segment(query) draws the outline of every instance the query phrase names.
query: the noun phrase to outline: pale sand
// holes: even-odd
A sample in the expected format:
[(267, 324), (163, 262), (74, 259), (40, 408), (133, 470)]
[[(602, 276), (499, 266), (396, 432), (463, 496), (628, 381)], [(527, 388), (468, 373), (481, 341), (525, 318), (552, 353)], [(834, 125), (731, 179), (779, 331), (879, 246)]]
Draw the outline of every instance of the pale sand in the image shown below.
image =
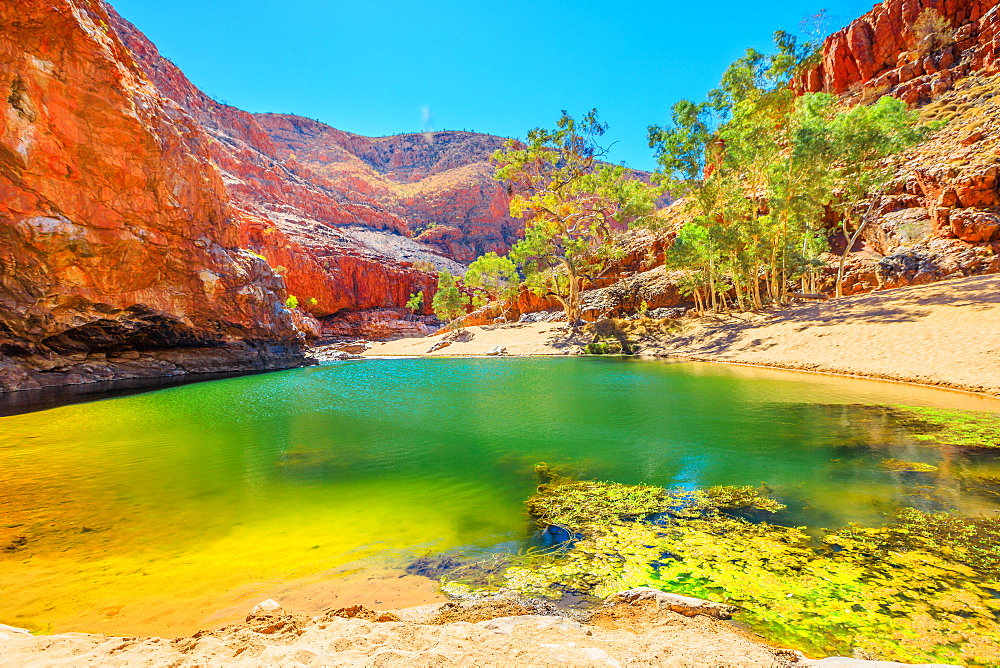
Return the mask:
[[(797, 370), (833, 373), (934, 385), (1000, 396), (1000, 274), (950, 280), (923, 286), (909, 287), (755, 313), (728, 314), (685, 320), (680, 334), (663, 340), (643, 342), (642, 355), (681, 357), (694, 360), (749, 364)], [(473, 338), (466, 342), (456, 342), (428, 355), (440, 357), (482, 355), (499, 345), (512, 355), (575, 355), (590, 338), (582, 335), (571, 336), (565, 323), (537, 323), (467, 328)], [(399, 340), (372, 346), (367, 356), (426, 356), (430, 347), (446, 335), (438, 334), (427, 338)]]
[(0, 631), (0, 667), (103, 666), (592, 666), (647, 665), (670, 666), (740, 666), (767, 667), (815, 665), (796, 653), (774, 649), (728, 624), (708, 617), (687, 618), (669, 611), (611, 609), (610, 614), (588, 626), (559, 616), (523, 615), (473, 623), (458, 622), (442, 625), (418, 623), (423, 614), (400, 611), (401, 618), (416, 616), (416, 621), (380, 622), (325, 616), (311, 618), (288, 615), (248, 618), (245, 623), (184, 638), (113, 637), (89, 634), (66, 634), (38, 637)]
[(504, 346), (510, 356), (555, 355), (575, 354), (579, 351), (582, 338), (571, 336), (566, 322), (519, 324), (474, 326), (464, 330), (473, 337), (468, 341), (456, 341), (439, 350), (428, 352), (433, 345), (444, 340), (451, 333), (439, 333), (428, 337), (403, 339), (381, 343), (376, 342), (364, 356), (422, 356), (445, 357), (482, 356), (497, 346)]
[(878, 378), (954, 388), (1000, 396), (1000, 274), (951, 280), (928, 285), (907, 287), (758, 314), (743, 314), (707, 318), (657, 347), (656, 352), (699, 360), (739, 363)]

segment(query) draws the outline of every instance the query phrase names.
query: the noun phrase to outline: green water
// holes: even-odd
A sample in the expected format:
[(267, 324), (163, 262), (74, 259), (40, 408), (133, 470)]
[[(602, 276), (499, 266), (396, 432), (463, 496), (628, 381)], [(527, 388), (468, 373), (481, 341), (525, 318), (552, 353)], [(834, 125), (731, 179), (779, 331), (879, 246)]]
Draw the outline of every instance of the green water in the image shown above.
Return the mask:
[[(111, 631), (121, 633), (189, 631), (181, 620), (213, 620), (219, 609), (287, 592), (291, 584), (314, 578), (333, 587), (344, 568), (399, 567), (428, 550), (516, 549), (530, 540), (531, 528), (522, 506), (537, 484), (531, 467), (541, 460), (586, 477), (672, 486), (765, 484), (790, 507), (782, 521), (815, 527), (839, 527), (850, 521), (876, 523), (901, 505), (991, 515), (1000, 508), (1000, 490), (984, 481), (1000, 479), (1000, 454), (925, 443), (868, 406), (891, 404), (997, 411), (1000, 403), (992, 399), (905, 385), (716, 365), (585, 358), (581, 359), (374, 359), (209, 382), (0, 418), (0, 622), (46, 630)], [(889, 471), (880, 464), (889, 458), (935, 464), (940, 470), (932, 475)]]

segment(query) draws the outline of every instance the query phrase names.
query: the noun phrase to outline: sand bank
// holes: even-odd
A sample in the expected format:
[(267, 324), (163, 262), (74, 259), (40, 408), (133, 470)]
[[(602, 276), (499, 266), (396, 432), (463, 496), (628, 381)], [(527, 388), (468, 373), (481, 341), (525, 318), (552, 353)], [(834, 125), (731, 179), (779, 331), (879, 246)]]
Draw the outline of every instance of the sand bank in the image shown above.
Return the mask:
[[(950, 280), (922, 286), (912, 286), (822, 302), (812, 302), (762, 312), (711, 315), (683, 320), (676, 335), (641, 342), (641, 354), (649, 356), (672, 356), (695, 360), (747, 364), (797, 370), (843, 374), (940, 386), (1000, 396), (1000, 274)], [(564, 323), (515, 324), (466, 328), (471, 338), (434, 349), (448, 334), (376, 344), (365, 354), (377, 356), (457, 356), (484, 355), (501, 346), (510, 355), (566, 355), (579, 353), (592, 337), (572, 332)]]

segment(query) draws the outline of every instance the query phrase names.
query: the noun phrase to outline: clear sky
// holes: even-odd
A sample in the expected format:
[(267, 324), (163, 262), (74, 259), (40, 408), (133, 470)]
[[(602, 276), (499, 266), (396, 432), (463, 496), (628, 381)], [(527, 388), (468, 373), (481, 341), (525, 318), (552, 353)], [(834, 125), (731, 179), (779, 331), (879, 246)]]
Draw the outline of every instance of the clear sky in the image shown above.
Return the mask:
[(653, 169), (654, 159), (645, 139), (647, 125), (667, 122), (670, 105), (682, 97), (701, 99), (716, 83), (725, 66), (750, 46), (766, 48), (775, 29), (797, 31), (802, 18), (826, 8), (836, 29), (872, 8), (872, 0), (672, 1), (590, 0), (452, 0), (413, 2), (371, 0), (111, 0), (118, 11), (140, 29), (206, 93), (248, 111), (293, 113), (318, 119), (340, 129), (375, 136), (433, 129), (472, 130), (505, 136), (523, 136), (530, 127), (553, 125), (562, 108), (577, 116), (595, 106), (610, 127), (611, 159), (639, 169)]

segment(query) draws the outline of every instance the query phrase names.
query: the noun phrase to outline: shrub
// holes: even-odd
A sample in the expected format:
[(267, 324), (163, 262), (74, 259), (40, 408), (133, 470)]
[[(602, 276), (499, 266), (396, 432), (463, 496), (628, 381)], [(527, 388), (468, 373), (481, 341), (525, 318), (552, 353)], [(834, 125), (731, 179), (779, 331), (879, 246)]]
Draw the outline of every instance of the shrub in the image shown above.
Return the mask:
[(915, 47), (919, 55), (926, 55), (954, 42), (954, 32), (951, 27), (950, 21), (936, 9), (932, 7), (928, 7), (921, 12), (913, 26)]
[(298, 308), (299, 304), (298, 298), (294, 295), (289, 295), (286, 300), (285, 304), (287, 308), (292, 309)]

